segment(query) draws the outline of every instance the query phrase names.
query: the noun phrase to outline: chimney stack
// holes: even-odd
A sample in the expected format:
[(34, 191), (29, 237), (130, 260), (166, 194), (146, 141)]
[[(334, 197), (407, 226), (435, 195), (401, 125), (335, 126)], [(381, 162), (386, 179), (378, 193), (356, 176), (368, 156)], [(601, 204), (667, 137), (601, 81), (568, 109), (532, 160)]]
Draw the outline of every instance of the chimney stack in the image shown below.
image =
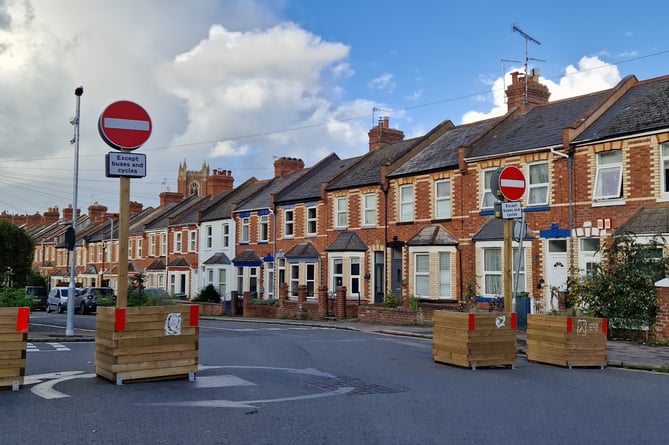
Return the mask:
[(507, 88), (506, 92), (508, 107), (508, 112), (518, 107), (522, 112), (527, 111), (532, 105), (542, 105), (548, 103), (550, 92), (547, 87), (539, 82), (539, 69), (532, 69), (527, 77), (518, 72), (511, 73), (512, 80), (512, 84)]
[(304, 163), (301, 159), (288, 157), (282, 157), (275, 160), (274, 163), (275, 174), (275, 178), (282, 177), (294, 172), (302, 170), (304, 167)]
[(175, 203), (181, 201), (184, 197), (182, 193), (174, 192), (161, 192), (159, 196), (160, 198), (160, 205), (161, 207), (171, 203)]
[(378, 125), (370, 130), (368, 133), (369, 141), (369, 151), (373, 151), (384, 145), (399, 142), (404, 140), (404, 134), (402, 131), (395, 129), (389, 127), (389, 117), (380, 117)]
[(212, 174), (207, 178), (206, 187), (207, 185), (206, 195), (213, 196), (225, 191), (230, 191), (233, 189), (234, 179), (231, 174), (231, 171), (227, 170), (222, 170), (214, 169)]

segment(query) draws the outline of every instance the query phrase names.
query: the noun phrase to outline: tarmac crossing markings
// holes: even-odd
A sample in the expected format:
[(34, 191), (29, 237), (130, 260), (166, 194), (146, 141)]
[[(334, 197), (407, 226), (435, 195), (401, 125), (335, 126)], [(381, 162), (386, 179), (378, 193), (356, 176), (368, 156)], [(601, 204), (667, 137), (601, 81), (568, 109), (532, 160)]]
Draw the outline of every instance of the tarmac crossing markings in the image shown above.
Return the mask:
[(36, 352), (61, 352), (70, 351), (71, 349), (65, 345), (55, 342), (41, 342), (37, 343), (27, 343), (27, 353)]

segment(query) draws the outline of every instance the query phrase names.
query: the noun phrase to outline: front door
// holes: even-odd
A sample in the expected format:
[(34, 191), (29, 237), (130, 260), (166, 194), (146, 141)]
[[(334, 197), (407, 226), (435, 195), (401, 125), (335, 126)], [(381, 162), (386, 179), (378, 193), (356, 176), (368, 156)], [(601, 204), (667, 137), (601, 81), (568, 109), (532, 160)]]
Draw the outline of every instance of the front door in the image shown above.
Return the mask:
[(558, 295), (557, 291), (565, 291), (567, 287), (568, 274), (567, 242), (566, 240), (561, 239), (559, 240), (548, 240), (547, 270), (547, 285), (545, 288), (545, 302), (544, 311), (558, 310), (559, 306), (557, 297)]
[(402, 286), (403, 282), (402, 277), (402, 247), (392, 247), (391, 274), (391, 292), (401, 300), (397, 302), (401, 304), (402, 290)]
[(374, 303), (379, 304), (383, 303), (385, 274), (384, 273), (384, 256), (383, 252), (374, 252)]

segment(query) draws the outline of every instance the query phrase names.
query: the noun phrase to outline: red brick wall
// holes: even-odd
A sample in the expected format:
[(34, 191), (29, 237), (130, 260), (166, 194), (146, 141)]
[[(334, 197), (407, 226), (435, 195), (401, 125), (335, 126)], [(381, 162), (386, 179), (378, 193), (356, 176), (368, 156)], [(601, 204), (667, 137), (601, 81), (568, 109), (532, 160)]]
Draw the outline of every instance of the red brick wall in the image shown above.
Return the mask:
[(657, 287), (656, 291), (658, 307), (657, 314), (657, 320), (654, 329), (654, 336), (657, 341), (669, 341), (669, 287)]

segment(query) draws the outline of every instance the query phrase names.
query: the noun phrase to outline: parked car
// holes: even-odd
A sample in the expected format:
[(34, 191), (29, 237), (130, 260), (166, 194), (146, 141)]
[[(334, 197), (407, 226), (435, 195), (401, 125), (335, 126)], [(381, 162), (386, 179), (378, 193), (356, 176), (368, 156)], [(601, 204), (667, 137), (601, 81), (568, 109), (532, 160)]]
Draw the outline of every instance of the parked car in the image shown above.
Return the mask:
[(98, 303), (98, 298), (106, 297), (110, 299), (114, 299), (114, 290), (109, 287), (88, 287), (82, 289), (75, 297), (75, 313), (78, 312), (83, 315), (96, 311)]
[(170, 298), (169, 294), (164, 289), (147, 287), (149, 288), (145, 288), (141, 291), (146, 295), (154, 297), (158, 297), (163, 299), (167, 299)]
[(48, 294), (47, 288), (42, 286), (25, 286), (26, 297), (33, 299), (34, 303), (32, 309), (35, 310), (46, 310), (47, 306), (47, 302)]
[[(53, 287), (49, 292), (47, 299), (47, 304), (46, 311), (49, 313), (56, 309), (59, 313), (63, 313), (67, 308), (68, 301), (69, 287)], [(75, 288), (75, 294), (81, 290), (76, 288)]]

